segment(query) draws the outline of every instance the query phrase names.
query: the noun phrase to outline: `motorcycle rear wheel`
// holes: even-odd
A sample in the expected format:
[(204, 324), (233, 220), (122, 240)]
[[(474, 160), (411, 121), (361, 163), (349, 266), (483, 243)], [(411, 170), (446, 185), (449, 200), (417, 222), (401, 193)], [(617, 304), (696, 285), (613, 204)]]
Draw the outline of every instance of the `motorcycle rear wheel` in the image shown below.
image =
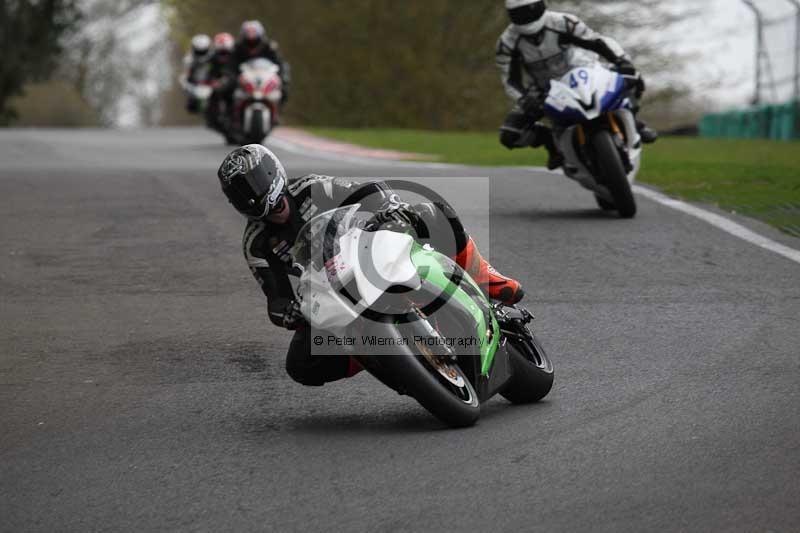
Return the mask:
[(591, 142), (599, 171), (603, 179), (603, 183), (609, 190), (614, 200), (614, 207), (622, 218), (631, 218), (635, 217), (637, 210), (635, 199), (623, 164), (619, 153), (609, 132), (605, 130), (599, 130), (592, 135)]

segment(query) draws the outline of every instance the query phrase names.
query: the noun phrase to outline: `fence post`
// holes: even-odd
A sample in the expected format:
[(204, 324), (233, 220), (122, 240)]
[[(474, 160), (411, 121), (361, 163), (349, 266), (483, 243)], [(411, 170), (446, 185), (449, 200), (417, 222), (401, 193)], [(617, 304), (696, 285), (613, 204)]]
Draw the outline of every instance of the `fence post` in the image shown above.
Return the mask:
[(795, 58), (794, 67), (794, 82), (793, 99), (796, 103), (800, 101), (800, 0), (787, 0), (794, 6), (796, 11), (795, 16), (795, 45), (794, 60)]
[(762, 74), (761, 57), (764, 41), (763, 22), (762, 14), (754, 4), (752, 0), (741, 0), (754, 14), (756, 18), (757, 28), (756, 67), (756, 90), (753, 102), (756, 106), (761, 103), (762, 87)]

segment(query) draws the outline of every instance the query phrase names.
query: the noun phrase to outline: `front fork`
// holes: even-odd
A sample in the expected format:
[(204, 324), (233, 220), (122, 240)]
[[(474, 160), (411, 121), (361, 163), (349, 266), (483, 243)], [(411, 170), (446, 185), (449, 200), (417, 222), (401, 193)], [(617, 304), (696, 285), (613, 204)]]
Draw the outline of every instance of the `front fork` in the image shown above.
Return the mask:
[(598, 128), (609, 129), (612, 134), (613, 141), (619, 153), (626, 171), (629, 172), (634, 168), (625, 149), (626, 143), (626, 135), (620, 126), (617, 118), (613, 112), (608, 112), (598, 119), (585, 124), (577, 124), (575, 131), (575, 141), (577, 150), (581, 158), (593, 174), (597, 175), (595, 162), (588, 145), (587, 133), (590, 133)]

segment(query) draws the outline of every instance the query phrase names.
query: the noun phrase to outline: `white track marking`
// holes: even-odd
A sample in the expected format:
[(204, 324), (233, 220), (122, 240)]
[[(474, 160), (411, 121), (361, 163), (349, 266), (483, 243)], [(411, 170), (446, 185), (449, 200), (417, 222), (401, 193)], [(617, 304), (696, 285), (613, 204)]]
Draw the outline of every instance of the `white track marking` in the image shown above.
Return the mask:
[[(635, 193), (655, 202), (699, 219), (727, 233), (754, 245), (782, 256), (790, 260), (800, 264), (800, 251), (787, 246), (757, 233), (725, 217), (679, 200), (674, 199), (656, 191), (634, 184), (633, 189)], [(364, 165), (378, 165), (402, 168), (423, 168), (432, 169), (463, 168), (468, 165), (457, 165), (453, 164), (397, 161), (344, 155), (316, 151), (313, 156), (318, 158)], [(284, 140), (271, 137), (268, 142), (276, 147), (293, 153), (309, 156), (311, 150)], [(561, 173), (558, 171), (550, 171), (543, 167), (515, 167), (513, 168), (550, 173)]]
[(651, 189), (635, 185), (633, 189), (636, 193), (660, 204), (682, 212), (705, 221), (713, 226), (752, 244), (775, 253), (800, 264), (800, 251), (784, 245), (757, 233), (725, 217), (679, 200), (674, 199)]

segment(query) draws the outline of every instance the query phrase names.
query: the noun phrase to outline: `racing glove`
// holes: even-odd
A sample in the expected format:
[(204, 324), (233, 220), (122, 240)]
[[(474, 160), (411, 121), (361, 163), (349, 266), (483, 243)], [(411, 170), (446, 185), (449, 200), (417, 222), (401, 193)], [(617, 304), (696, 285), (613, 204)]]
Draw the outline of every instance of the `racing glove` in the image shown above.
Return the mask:
[(545, 101), (549, 92), (549, 83), (548, 87), (543, 90), (532, 88), (518, 100), (517, 104), (523, 112), (534, 120), (539, 120), (544, 114), (543, 110)]
[(402, 202), (397, 194), (392, 194), (388, 200), (380, 207), (370, 221), (370, 226), (379, 227), (385, 224), (395, 223), (398, 224), (407, 224), (413, 227), (417, 225), (420, 220), (419, 216), (408, 203)]
[(620, 74), (634, 77), (638, 76), (638, 72), (632, 62), (626, 59), (621, 59), (615, 63), (615, 70)]
[(635, 80), (636, 95), (638, 99), (644, 92), (646, 87), (644, 80), (639, 72), (632, 63), (632, 62), (626, 59), (620, 59), (615, 65), (615, 69), (620, 75), (629, 76), (636, 79)]

